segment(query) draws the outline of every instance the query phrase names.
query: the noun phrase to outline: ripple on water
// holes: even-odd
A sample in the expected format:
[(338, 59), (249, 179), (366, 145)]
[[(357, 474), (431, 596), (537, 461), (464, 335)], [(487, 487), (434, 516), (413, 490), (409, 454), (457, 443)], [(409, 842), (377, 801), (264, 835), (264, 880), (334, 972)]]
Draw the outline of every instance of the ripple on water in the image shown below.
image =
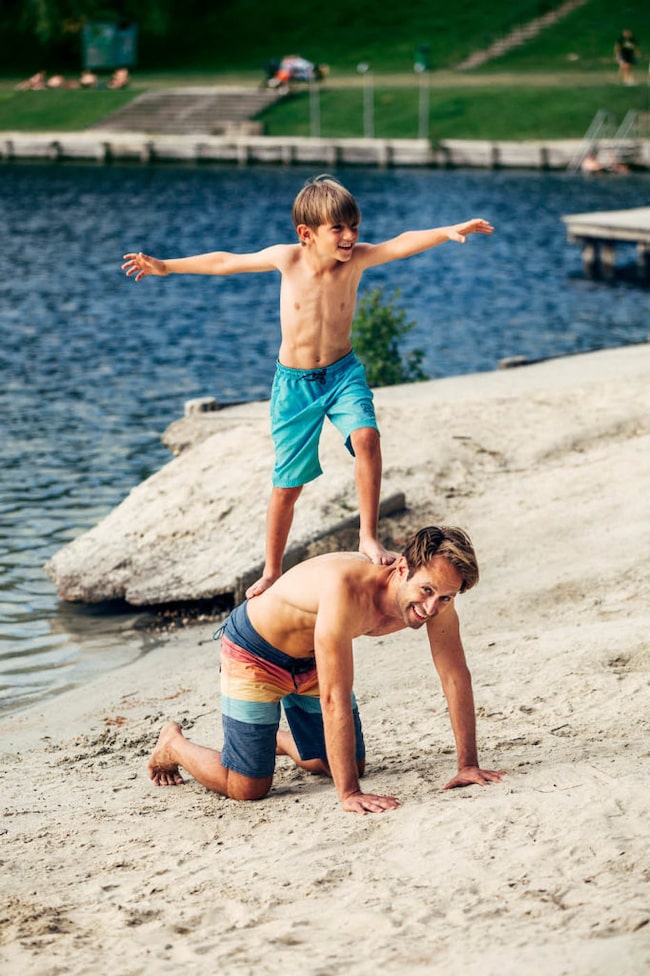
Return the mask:
[[(5, 165), (0, 191), (3, 244), (0, 250), (0, 414), (4, 452), (0, 472), (0, 709), (32, 701), (144, 654), (150, 642), (135, 629), (139, 616), (61, 606), (42, 566), (54, 552), (103, 518), (132, 488), (170, 459), (159, 438), (168, 424), (182, 415), (185, 399), (212, 394), (223, 403), (268, 397), (279, 342), (277, 274), (247, 275), (231, 278), (176, 277), (133, 284), (119, 271), (123, 252), (142, 248), (157, 255), (188, 254), (223, 248), (241, 252), (295, 238), (290, 216), (293, 197), (311, 171), (305, 168), (162, 168)], [(647, 340), (650, 293), (621, 279), (613, 286), (582, 280), (579, 249), (567, 244), (561, 214), (638, 206), (648, 199), (649, 176), (593, 180), (562, 174), (356, 168), (338, 173), (358, 198), (363, 212), (362, 238), (375, 242), (409, 228), (443, 225), (482, 214), (496, 226), (495, 235), (368, 271), (361, 290), (385, 285), (389, 293), (399, 287), (407, 321), (416, 322), (404, 347), (424, 349), (424, 369), (433, 377), (494, 369), (501, 358), (522, 354), (530, 360)]]

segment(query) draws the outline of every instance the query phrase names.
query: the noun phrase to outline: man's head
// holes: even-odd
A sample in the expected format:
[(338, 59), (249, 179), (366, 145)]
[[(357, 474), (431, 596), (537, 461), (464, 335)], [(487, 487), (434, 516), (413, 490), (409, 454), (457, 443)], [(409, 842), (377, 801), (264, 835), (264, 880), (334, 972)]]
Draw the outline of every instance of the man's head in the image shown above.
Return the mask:
[(354, 197), (338, 180), (327, 174), (322, 174), (311, 179), (305, 184), (295, 199), (292, 212), (295, 229), (302, 225), (314, 230), (324, 224), (357, 226), (361, 219), (361, 213)]
[(449, 526), (428, 526), (415, 533), (407, 542), (402, 554), (406, 561), (408, 568), (407, 579), (410, 579), (417, 570), (431, 562), (437, 556), (442, 557), (458, 572), (463, 580), (458, 592), (463, 593), (475, 586), (479, 578), (479, 570), (477, 560), (471, 540), (465, 531), (457, 527)]

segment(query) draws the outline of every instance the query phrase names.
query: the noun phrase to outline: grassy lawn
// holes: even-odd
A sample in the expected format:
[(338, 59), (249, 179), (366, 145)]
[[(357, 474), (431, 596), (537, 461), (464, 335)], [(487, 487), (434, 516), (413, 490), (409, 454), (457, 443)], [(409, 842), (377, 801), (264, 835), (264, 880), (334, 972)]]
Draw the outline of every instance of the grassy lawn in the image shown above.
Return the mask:
[[(648, 138), (648, 106), (650, 87), (642, 85), (633, 88), (599, 82), (585, 85), (539, 84), (518, 84), (515, 78), (475, 84), (460, 84), (453, 78), (441, 84), (434, 73), (428, 95), (428, 137), (434, 140), (448, 138), (507, 139), (545, 139), (582, 137), (596, 112), (604, 108), (619, 123), (630, 108), (641, 114), (643, 134)], [(125, 91), (85, 91), (81, 90), (29, 92), (0, 89), (0, 131), (79, 131), (118, 108), (142, 90), (154, 87), (140, 81), (138, 88)], [(421, 90), (409, 77), (389, 86), (376, 77), (374, 88), (374, 135), (381, 138), (414, 138), (419, 135)], [(331, 83), (319, 90), (320, 135), (324, 137), (358, 137), (364, 134), (364, 91), (358, 84), (338, 87)], [(262, 118), (266, 135), (312, 135), (312, 108), (308, 91), (300, 91), (287, 97), (265, 112)], [(186, 76), (176, 76), (165, 83), (177, 86)]]
[[(447, 0), (403, 0), (398, 4), (382, 4), (374, 0), (329, 0), (325, 7), (320, 0), (303, 0), (300, 6), (271, 4), (266, 0), (224, 0), (207, 8), (198, 21), (188, 16), (175, 26), (176, 45), (159, 50), (156, 61), (171, 68), (216, 71), (260, 71), (267, 60), (293, 52), (331, 67), (333, 77), (354, 73), (359, 62), (369, 63), (377, 74), (412, 72), (418, 46), (427, 45), (433, 71), (451, 69), (474, 51), (483, 49), (512, 30), (560, 6), (563, 0), (478, 0), (450, 5)], [(590, 0), (517, 51), (492, 62), (489, 70), (613, 70), (613, 44), (623, 28), (631, 28), (639, 38), (646, 60), (650, 52), (650, 4), (645, 0)], [(142, 48), (149, 68), (155, 51)]]
[(9, 131), (70, 131), (81, 130), (115, 110), (133, 98), (133, 92), (121, 91), (50, 90), (29, 92), (16, 92), (0, 88), (0, 130)]
[[(527, 43), (485, 66), (487, 71), (584, 71), (601, 70), (615, 75), (616, 69), (613, 52), (614, 44), (624, 28), (631, 28), (641, 46), (641, 59), (636, 68), (637, 79), (642, 84), (647, 81), (648, 63), (650, 59), (650, 4), (645, 0), (590, 0), (586, 4), (573, 12), (558, 24), (542, 32)], [(550, 7), (560, 5), (554, 0)]]
[[(405, 0), (399, 7), (378, 5), (375, 0), (358, 0), (353, 6), (343, 0), (330, 0), (325, 18), (321, 2), (305, 0), (297, 17), (294, 8), (273, 7), (267, 0), (226, 0), (200, 18), (200, 25), (188, 17), (176, 26), (175, 44), (154, 42), (142, 34), (142, 66), (135, 70), (130, 88), (119, 92), (71, 90), (15, 92), (16, 76), (0, 79), (0, 130), (67, 131), (83, 129), (111, 112), (142, 91), (190, 85), (260, 85), (265, 61), (293, 50), (332, 69), (319, 94), (320, 134), (326, 138), (363, 135), (363, 89), (357, 66), (362, 61), (372, 65), (374, 84), (374, 132), (378, 137), (413, 138), (419, 134), (420, 92), (414, 66), (416, 48), (423, 43), (429, 46), (431, 63), (427, 134), (432, 138), (522, 139), (582, 137), (598, 109), (605, 109), (619, 122), (630, 108), (641, 114), (641, 135), (650, 138), (650, 4), (645, 0), (591, 0), (560, 22), (516, 50), (469, 72), (454, 71), (452, 66), (513, 28), (557, 7), (562, 0), (482, 0), (460, 5), (451, 15), (446, 0)], [(265, 113), (263, 120), (268, 135), (311, 135), (312, 129), (309, 94), (300, 90)], [(618, 83), (612, 45), (624, 26), (633, 29), (641, 44), (642, 62), (635, 67), (638, 86), (626, 88)]]
[[(429, 93), (428, 136), (433, 140), (449, 138), (500, 139), (582, 138), (598, 109), (606, 109), (619, 124), (629, 109), (644, 113), (647, 106), (647, 91), (643, 88), (625, 88), (613, 85), (599, 85), (585, 88), (543, 87), (509, 87), (501, 86), (479, 88), (455, 87), (431, 88)], [(374, 133), (377, 137), (396, 138), (416, 138), (419, 131), (420, 92), (417, 88), (387, 87), (377, 84), (374, 102)], [(325, 137), (351, 137), (363, 135), (364, 116), (363, 93), (360, 89), (325, 90), (320, 95), (320, 134)], [(310, 97), (305, 93), (292, 97), (268, 110), (263, 117), (266, 133), (270, 135), (310, 135)]]
[(353, 72), (359, 62), (369, 62), (377, 72), (412, 72), (417, 46), (429, 45), (432, 68), (448, 67), (507, 32), (514, 25), (528, 21), (540, 13), (540, 0), (481, 0), (460, 4), (451, 13), (447, 0), (404, 0), (399, 4), (383, 4), (373, 0), (331, 0), (324, 6), (320, 0), (303, 0), (299, 7), (292, 4), (272, 4), (267, 0), (226, 0), (205, 8), (198, 23), (187, 17), (176, 25), (177, 42), (171, 51), (167, 45), (164, 63), (175, 68), (186, 68), (191, 64), (202, 69), (235, 70), (261, 70), (267, 60), (295, 52), (315, 62), (329, 64), (334, 74)]

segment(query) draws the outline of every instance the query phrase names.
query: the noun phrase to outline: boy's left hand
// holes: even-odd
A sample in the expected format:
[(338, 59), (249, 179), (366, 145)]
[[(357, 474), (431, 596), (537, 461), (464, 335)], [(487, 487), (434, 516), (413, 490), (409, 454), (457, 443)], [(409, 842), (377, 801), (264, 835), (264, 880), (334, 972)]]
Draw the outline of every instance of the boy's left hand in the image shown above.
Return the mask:
[(466, 222), (456, 225), (450, 230), (449, 239), (461, 243), (465, 243), (466, 238), (469, 234), (476, 233), (491, 234), (494, 230), (493, 226), (487, 221), (483, 219), (473, 219)]

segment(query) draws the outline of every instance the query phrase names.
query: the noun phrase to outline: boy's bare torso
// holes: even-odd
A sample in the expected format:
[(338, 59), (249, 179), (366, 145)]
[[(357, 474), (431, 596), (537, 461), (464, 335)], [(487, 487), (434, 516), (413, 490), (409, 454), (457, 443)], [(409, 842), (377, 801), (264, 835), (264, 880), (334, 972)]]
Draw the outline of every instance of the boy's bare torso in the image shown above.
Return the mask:
[(320, 263), (300, 245), (278, 245), (278, 267), (282, 275), (280, 295), (280, 313), (282, 337), (278, 360), (285, 366), (298, 369), (317, 369), (330, 365), (348, 354), (352, 350), (351, 331), (359, 283), (363, 269), (362, 264), (357, 258), (358, 251), (345, 263), (336, 260)]

